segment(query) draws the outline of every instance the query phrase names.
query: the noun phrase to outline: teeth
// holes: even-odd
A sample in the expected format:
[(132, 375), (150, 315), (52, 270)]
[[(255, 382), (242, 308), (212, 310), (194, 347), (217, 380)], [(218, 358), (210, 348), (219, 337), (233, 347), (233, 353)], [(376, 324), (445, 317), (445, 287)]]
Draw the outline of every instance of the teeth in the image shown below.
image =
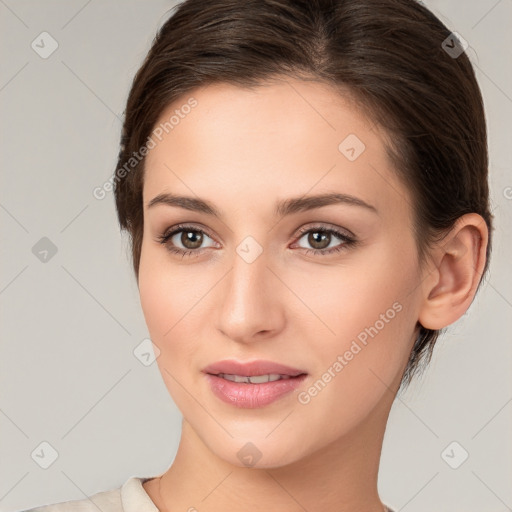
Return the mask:
[(244, 376), (229, 374), (219, 374), (217, 376), (233, 382), (242, 383), (247, 383), (258, 384), (262, 383), (271, 382), (284, 379), (290, 379), (290, 375), (270, 374), (263, 375), (257, 376)]

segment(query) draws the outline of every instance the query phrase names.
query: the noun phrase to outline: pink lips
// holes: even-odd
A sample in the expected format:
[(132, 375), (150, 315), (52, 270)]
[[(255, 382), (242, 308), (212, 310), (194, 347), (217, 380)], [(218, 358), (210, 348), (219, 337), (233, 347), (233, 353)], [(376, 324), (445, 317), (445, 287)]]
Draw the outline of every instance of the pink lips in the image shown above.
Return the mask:
[[(241, 408), (256, 408), (265, 406), (296, 389), (303, 382), (307, 375), (305, 371), (269, 361), (260, 360), (244, 363), (232, 360), (224, 360), (207, 366), (203, 370), (214, 394), (220, 399), (225, 402)], [(242, 383), (230, 381), (223, 378), (218, 374), (226, 374), (244, 376), (257, 376), (269, 374), (278, 374), (287, 377), (284, 379), (256, 384), (250, 383)]]
[(295, 376), (306, 373), (305, 371), (265, 360), (258, 360), (246, 363), (242, 363), (234, 360), (224, 360), (212, 364), (204, 368), (203, 372), (216, 375), (220, 373), (249, 376), (253, 376), (269, 374), (277, 374)]

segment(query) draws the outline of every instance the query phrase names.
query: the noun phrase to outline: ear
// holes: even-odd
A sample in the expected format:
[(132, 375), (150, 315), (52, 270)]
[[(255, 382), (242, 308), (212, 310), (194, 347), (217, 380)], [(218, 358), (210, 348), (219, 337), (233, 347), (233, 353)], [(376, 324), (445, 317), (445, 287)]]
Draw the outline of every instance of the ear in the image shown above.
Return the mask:
[(427, 276), (423, 278), (423, 299), (418, 320), (422, 326), (428, 329), (437, 330), (452, 324), (466, 312), (472, 302), (480, 281), (485, 264), (488, 239), (488, 231), (485, 219), (476, 213), (469, 213), (459, 218), (454, 226), (446, 236), (432, 250), (432, 266), (426, 270)]

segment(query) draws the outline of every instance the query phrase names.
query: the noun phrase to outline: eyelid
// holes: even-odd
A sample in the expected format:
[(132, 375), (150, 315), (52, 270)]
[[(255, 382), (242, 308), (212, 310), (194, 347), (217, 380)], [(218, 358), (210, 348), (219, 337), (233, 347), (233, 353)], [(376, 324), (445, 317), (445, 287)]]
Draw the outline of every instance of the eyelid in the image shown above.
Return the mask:
[(186, 223), (179, 223), (179, 224), (172, 226), (164, 231), (163, 234), (159, 235), (157, 239), (167, 239), (169, 238), (178, 232), (187, 230), (201, 232), (205, 234), (211, 238), (211, 239), (216, 241), (216, 238), (212, 235), (208, 229), (201, 225), (198, 225)]
[(307, 225), (300, 228), (296, 236), (300, 236), (305, 233), (316, 229), (319, 230), (339, 232), (339, 233), (344, 235), (348, 238), (357, 239), (356, 235), (351, 231), (346, 228), (323, 222), (313, 223), (313, 225)]

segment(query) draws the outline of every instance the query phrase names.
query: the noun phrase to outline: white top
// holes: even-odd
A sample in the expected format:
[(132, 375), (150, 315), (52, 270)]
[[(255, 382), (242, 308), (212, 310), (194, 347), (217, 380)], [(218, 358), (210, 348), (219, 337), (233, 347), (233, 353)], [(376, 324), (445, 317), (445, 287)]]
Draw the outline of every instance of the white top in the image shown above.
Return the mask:
[(155, 477), (131, 477), (119, 488), (97, 493), (88, 498), (63, 502), (41, 506), (22, 512), (98, 512), (99, 509), (102, 512), (159, 512), (159, 510), (141, 485), (146, 481)]
[[(98, 512), (99, 509), (102, 512), (160, 512), (154, 503), (141, 485), (155, 476), (151, 477), (131, 477), (119, 488), (94, 494), (88, 498), (63, 502), (41, 506), (22, 512)], [(388, 512), (394, 511), (388, 507)]]

